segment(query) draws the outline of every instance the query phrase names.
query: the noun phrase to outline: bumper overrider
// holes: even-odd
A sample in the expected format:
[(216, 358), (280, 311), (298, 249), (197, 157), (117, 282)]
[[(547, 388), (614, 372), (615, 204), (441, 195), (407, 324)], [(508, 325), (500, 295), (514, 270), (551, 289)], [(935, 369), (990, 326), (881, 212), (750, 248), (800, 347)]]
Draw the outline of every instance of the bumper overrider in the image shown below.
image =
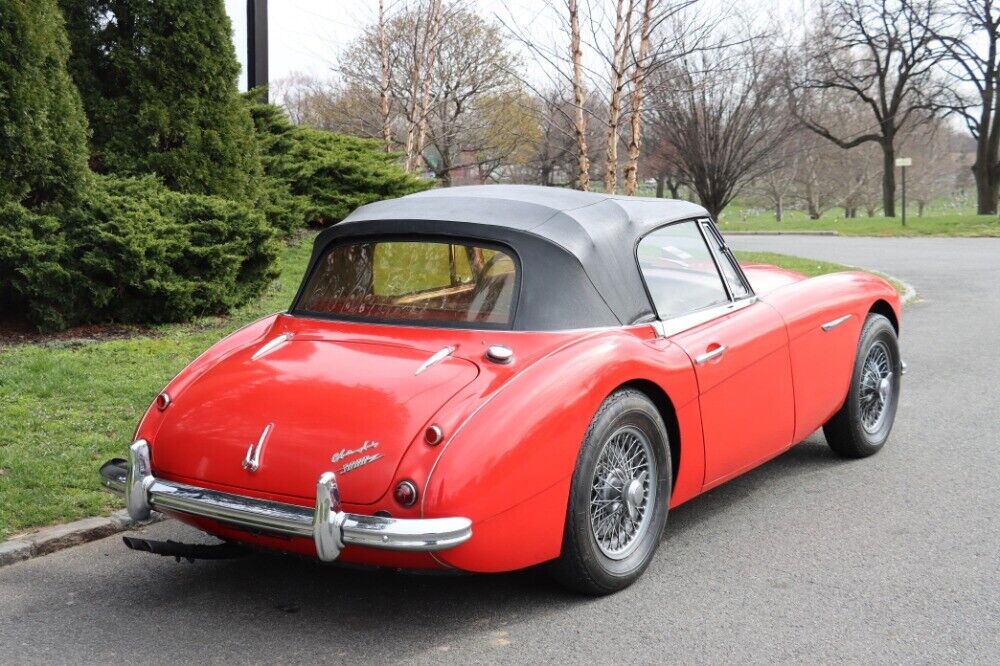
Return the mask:
[(221, 492), (156, 478), (152, 475), (148, 442), (141, 439), (130, 444), (127, 461), (118, 459), (105, 463), (99, 472), (105, 489), (124, 497), (128, 513), (133, 520), (145, 520), (154, 509), (211, 519), (256, 533), (312, 538), (320, 561), (336, 560), (345, 545), (354, 545), (399, 551), (424, 552), (445, 550), (465, 542), (472, 536), (471, 521), (463, 517), (404, 519), (346, 513), (342, 511), (336, 477), (333, 472), (325, 472), (318, 478), (315, 505), (311, 508)]

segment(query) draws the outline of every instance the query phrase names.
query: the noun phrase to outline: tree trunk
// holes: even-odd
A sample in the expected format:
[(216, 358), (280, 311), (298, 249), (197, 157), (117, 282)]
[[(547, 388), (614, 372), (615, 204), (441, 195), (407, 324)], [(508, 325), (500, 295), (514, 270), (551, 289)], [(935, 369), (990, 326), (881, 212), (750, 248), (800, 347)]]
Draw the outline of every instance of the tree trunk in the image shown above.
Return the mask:
[(977, 195), (977, 214), (984, 215), (996, 215), (998, 208), (998, 196), (1000, 196), (1000, 170), (996, 164), (990, 165), (987, 161), (981, 169), (979, 159), (972, 167), (975, 179)]
[(777, 195), (775, 202), (775, 218), (777, 222), (783, 222), (783, 198), (781, 195)]
[(895, 217), (895, 163), (894, 136), (890, 132), (889, 135), (880, 143), (883, 153), (883, 167), (882, 190), (883, 209), (885, 217)]
[(815, 194), (815, 189), (811, 179), (806, 184), (807, 213), (809, 218), (813, 220), (819, 219), (820, 215), (818, 209), (818, 205)]
[(988, 44), (987, 68), (984, 72), (978, 129), (976, 158), (972, 170), (974, 174), (977, 192), (977, 214), (996, 215), (998, 207), (998, 192), (1000, 188), (1000, 113), (1000, 98), (997, 94), (996, 84), (998, 71), (996, 67), (998, 39), (990, 9), (990, 4), (985, 4), (986, 12), (980, 16), (988, 21), (990, 38)]
[(422, 156), (426, 141), (430, 108), (430, 98), (431, 86), (440, 42), (439, 37), (443, 20), (443, 11), (442, 0), (431, 0), (427, 40), (427, 45), (424, 64), (425, 70), (421, 93), (420, 113), (415, 148), (415, 166)]
[(669, 190), (671, 194), (671, 199), (679, 199), (679, 194), (680, 182), (672, 178), (668, 178), (666, 183)]
[(552, 170), (549, 165), (541, 166), (540, 175), (539, 179), (542, 186), (552, 186)]
[(616, 19), (614, 36), (610, 85), (611, 90), (607, 121), (604, 191), (609, 194), (615, 194), (617, 189), (618, 145), (618, 129), (621, 111), (621, 96), (624, 78), (625, 56), (631, 41), (631, 22), (634, 0), (629, 0), (626, 11), (625, 0), (616, 0)]
[(927, 202), (918, 200), (917, 202), (918, 212), (918, 217), (923, 217), (924, 215), (924, 211), (926, 203)]
[(384, 149), (387, 153), (392, 152), (393, 147), (390, 111), (390, 62), (385, 25), (386, 26), (384, 0), (379, 0), (378, 19), (378, 39), (380, 54), (380, 106)]
[(664, 184), (665, 178), (662, 176), (658, 176), (655, 178), (656, 186), (656, 192), (655, 196), (658, 198), (664, 198), (665, 182)]
[(647, 65), (646, 60), (648, 56), (654, 0), (645, 0), (640, 29), (640, 44), (639, 53), (634, 64), (631, 80), (632, 84), (632, 91), (630, 101), (630, 138), (628, 146), (628, 159), (624, 172), (624, 193), (629, 196), (634, 195), (637, 185), (637, 169), (641, 146), (641, 113), (645, 73)]
[(582, 53), (577, 0), (568, 0), (568, 8), (571, 31), (571, 42), (570, 47), (573, 70), (573, 81), (575, 116), (574, 128), (577, 146), (577, 189), (584, 191), (589, 191), (589, 162), (586, 131), (586, 119), (584, 109), (584, 96), (582, 66)]

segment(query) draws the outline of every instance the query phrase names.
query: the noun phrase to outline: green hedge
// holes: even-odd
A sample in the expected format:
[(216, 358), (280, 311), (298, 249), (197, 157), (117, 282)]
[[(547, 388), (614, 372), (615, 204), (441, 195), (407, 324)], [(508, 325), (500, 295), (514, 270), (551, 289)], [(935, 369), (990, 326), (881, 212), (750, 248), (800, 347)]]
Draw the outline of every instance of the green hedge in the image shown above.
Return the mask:
[(343, 219), (356, 207), (379, 200), (401, 196), (433, 187), (434, 182), (406, 173), (399, 167), (399, 154), (384, 152), (379, 141), (293, 125), (278, 107), (267, 104), (252, 104), (251, 109), (261, 147), (265, 172), (275, 188), (284, 194), (283, 204), (292, 216), (303, 216), (306, 223), (316, 226), (333, 224)]
[(223, 313), (262, 292), (277, 273), (276, 260), (280, 248), (262, 212), (219, 197), (172, 192), (152, 177), (128, 178), (97, 176), (92, 192), (77, 206), (37, 213), (11, 202), (0, 207), (0, 285), (9, 285), (0, 300), (42, 329), (59, 329), (86, 322), (154, 323), (185, 320), (195, 316)]

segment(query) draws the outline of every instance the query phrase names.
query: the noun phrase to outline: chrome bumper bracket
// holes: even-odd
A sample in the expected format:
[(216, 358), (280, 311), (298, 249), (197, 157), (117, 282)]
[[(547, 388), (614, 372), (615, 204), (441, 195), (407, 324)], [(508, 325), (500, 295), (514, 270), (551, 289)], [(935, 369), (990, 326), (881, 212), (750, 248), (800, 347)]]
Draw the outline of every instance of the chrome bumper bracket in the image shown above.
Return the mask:
[(343, 512), (336, 476), (333, 472), (324, 472), (317, 481), (315, 505), (311, 508), (227, 493), (156, 478), (152, 472), (148, 442), (140, 439), (130, 444), (127, 461), (119, 459), (106, 462), (100, 470), (102, 484), (110, 491), (124, 497), (129, 516), (135, 520), (145, 520), (153, 509), (207, 518), (255, 532), (286, 536), (313, 538), (319, 560), (330, 561), (337, 559), (345, 545), (355, 545), (399, 551), (428, 552), (444, 550), (464, 543), (472, 536), (471, 521), (463, 517), (416, 519), (400, 519)]

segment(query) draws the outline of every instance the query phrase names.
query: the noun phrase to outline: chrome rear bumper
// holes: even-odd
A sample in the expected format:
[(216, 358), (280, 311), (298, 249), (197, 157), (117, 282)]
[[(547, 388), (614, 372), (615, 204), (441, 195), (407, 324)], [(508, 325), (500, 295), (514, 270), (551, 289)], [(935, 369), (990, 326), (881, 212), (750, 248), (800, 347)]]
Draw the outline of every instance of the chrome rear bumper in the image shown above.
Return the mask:
[(252, 531), (278, 535), (313, 538), (319, 560), (334, 561), (346, 544), (402, 551), (439, 551), (459, 545), (472, 537), (471, 520), (461, 517), (418, 519), (399, 519), (342, 512), (335, 474), (327, 471), (318, 479), (315, 506), (311, 508), (232, 494), (154, 478), (151, 471), (148, 442), (139, 439), (129, 447), (129, 460), (112, 460), (102, 466), (100, 472), (102, 483), (106, 489), (124, 497), (129, 515), (136, 520), (147, 519), (152, 508), (212, 519)]

